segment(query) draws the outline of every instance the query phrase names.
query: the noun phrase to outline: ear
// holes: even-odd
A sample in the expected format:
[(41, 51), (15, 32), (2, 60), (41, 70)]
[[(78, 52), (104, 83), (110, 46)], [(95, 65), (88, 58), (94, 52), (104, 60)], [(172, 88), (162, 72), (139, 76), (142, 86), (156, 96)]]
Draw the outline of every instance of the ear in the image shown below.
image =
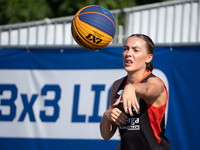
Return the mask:
[(149, 54), (147, 57), (146, 62), (147, 63), (151, 62), (151, 61), (153, 58), (153, 54)]

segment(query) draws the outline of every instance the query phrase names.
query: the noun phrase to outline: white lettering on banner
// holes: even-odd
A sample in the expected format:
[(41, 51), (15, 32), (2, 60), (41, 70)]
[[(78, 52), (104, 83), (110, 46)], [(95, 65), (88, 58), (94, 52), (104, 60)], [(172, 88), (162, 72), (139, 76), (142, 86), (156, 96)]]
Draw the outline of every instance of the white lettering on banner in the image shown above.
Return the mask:
[[(0, 137), (12, 137), (35, 138), (60, 138), (67, 139), (65, 138), (76, 139), (101, 139), (99, 128), (99, 123), (103, 114), (107, 108), (108, 103), (109, 91), (114, 81), (126, 75), (125, 69), (115, 69), (111, 70), (0, 70), (0, 124), (1, 128), (0, 133)], [(118, 133), (111, 139), (119, 139)]]

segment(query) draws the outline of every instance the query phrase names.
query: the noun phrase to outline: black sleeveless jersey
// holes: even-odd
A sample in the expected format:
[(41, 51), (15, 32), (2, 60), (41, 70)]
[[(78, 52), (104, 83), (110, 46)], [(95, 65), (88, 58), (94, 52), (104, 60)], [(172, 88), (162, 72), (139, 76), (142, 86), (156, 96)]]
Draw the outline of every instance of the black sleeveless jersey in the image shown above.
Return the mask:
[[(166, 105), (168, 97), (167, 96), (165, 104), (159, 107), (156, 107), (146, 103), (146, 101), (142, 99), (138, 99), (138, 102), (140, 106), (140, 114), (137, 114), (133, 108), (132, 107), (134, 116), (132, 117), (128, 114), (126, 114), (128, 118), (128, 122), (126, 125), (122, 125), (119, 129), (121, 138), (121, 150), (166, 150), (170, 149), (170, 143), (166, 137), (164, 136), (165, 124), (165, 113)], [(115, 101), (118, 99), (124, 88), (126, 86), (127, 76), (126, 75), (123, 80), (116, 93), (115, 100)], [(145, 83), (151, 77), (157, 77), (154, 75), (149, 71), (148, 72), (138, 83)], [(118, 106), (115, 106), (118, 108), (123, 112), (125, 113), (123, 107), (123, 101), (121, 100)], [(169, 95), (167, 94), (167, 90), (166, 89), (166, 94)]]

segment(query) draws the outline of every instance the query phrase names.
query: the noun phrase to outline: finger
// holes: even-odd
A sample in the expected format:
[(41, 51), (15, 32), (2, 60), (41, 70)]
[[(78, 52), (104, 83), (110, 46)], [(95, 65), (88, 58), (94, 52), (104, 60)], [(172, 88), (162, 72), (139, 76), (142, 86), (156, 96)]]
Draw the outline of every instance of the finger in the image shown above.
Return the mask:
[(117, 118), (118, 123), (120, 123), (122, 125), (126, 125), (126, 121), (124, 121), (120, 118)]
[(128, 103), (128, 109), (130, 116), (133, 116), (132, 107), (131, 108), (131, 103)]
[(117, 126), (121, 126), (123, 123), (123, 121), (118, 117), (114, 115), (113, 116), (111, 119)]
[(121, 126), (121, 123), (116, 120), (113, 120), (113, 121), (117, 126)]
[(120, 102), (121, 98), (121, 95), (117, 100), (113, 105), (113, 106), (117, 106)]
[(128, 119), (128, 118), (122, 111), (120, 115), (122, 118), (123, 116), (123, 120), (127, 121)]
[(116, 112), (112, 114), (115, 116), (113, 116), (115, 119), (116, 120), (120, 123), (124, 125), (127, 123), (128, 118), (121, 110), (117, 109), (116, 108)]
[(133, 107), (136, 113), (139, 114), (139, 111), (135, 105), (134, 107)]
[(128, 108), (126, 100), (123, 100), (123, 105), (124, 111), (127, 115), (128, 113), (128, 111), (127, 106)]
[(136, 98), (135, 103), (133, 101), (132, 105), (137, 114), (139, 114), (139, 105), (137, 100)]
[(140, 108), (138, 101), (136, 101), (136, 106), (139, 112)]
[(121, 123), (125, 125), (128, 121), (128, 118), (122, 111), (118, 117), (119, 118)]
[(125, 117), (121, 115), (120, 115), (119, 119), (121, 119), (123, 121), (122, 124), (125, 125), (128, 123), (128, 117), (126, 115)]

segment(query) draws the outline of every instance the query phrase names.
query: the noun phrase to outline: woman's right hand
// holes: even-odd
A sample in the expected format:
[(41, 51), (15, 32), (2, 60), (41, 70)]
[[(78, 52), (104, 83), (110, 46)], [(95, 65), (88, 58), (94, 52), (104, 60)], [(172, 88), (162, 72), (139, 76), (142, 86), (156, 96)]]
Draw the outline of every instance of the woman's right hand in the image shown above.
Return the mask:
[(112, 109), (108, 109), (104, 114), (103, 117), (104, 117), (108, 120), (113, 122), (118, 126), (126, 125), (128, 121), (128, 117), (120, 110), (117, 108), (110, 108)]

